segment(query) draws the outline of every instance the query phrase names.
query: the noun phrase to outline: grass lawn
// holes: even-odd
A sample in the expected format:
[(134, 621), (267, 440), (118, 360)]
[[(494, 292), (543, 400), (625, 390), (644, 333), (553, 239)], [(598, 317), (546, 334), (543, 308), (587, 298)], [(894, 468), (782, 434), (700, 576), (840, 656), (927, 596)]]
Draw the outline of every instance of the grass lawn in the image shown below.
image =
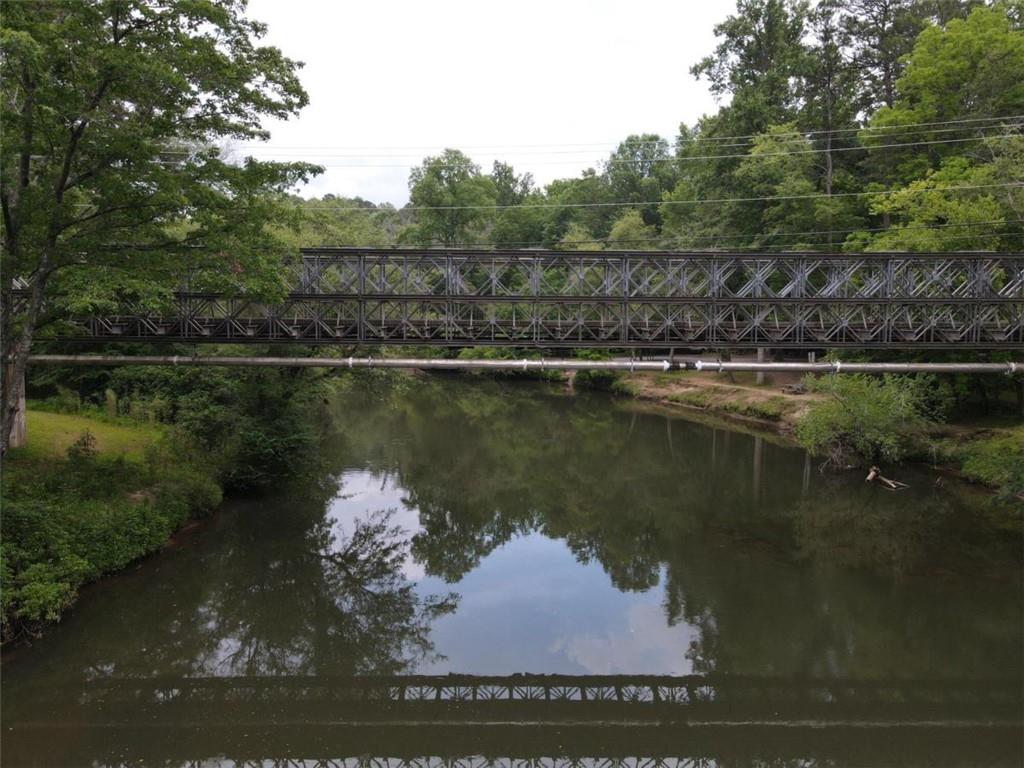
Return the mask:
[(146, 447), (152, 444), (161, 434), (158, 426), (112, 424), (89, 417), (40, 411), (29, 409), (26, 414), (28, 441), (25, 447), (12, 451), (11, 457), (15, 459), (43, 459), (53, 457), (63, 457), (68, 447), (77, 440), (86, 429), (95, 437), (97, 452), (102, 455), (141, 458)]

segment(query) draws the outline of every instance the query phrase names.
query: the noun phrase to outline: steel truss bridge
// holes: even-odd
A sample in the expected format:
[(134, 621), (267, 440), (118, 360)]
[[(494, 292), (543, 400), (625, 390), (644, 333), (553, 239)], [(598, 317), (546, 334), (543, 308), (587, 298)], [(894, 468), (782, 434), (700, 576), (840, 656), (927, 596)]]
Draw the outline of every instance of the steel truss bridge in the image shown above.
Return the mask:
[(195, 343), (286, 342), (305, 344), (635, 348), (934, 348), (991, 349), (1024, 348), (1024, 253), (915, 253), (587, 252), (403, 249), (321, 248), (306, 250), (286, 268), (289, 295), (279, 305), (265, 305), (251, 298), (204, 291), (186, 284), (165, 313), (154, 313), (127, 302), (117, 314), (79, 318), (80, 338), (99, 341), (166, 341)]

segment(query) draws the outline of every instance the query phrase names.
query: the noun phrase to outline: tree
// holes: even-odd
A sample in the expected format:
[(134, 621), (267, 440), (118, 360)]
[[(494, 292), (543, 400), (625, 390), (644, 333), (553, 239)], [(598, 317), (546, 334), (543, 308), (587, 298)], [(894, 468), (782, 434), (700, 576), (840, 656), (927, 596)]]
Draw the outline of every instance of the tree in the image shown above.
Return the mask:
[(842, 26), (850, 42), (853, 63), (861, 74), (862, 90), (858, 105), (869, 112), (883, 105), (892, 106), (895, 101), (896, 83), (903, 70), (902, 58), (911, 50), (916, 36), (923, 26), (923, 19), (914, 10), (915, 0), (849, 0), (843, 4), (845, 9), (841, 19)]
[(570, 223), (563, 236), (557, 245), (559, 250), (583, 251), (594, 250), (601, 250), (603, 247), (603, 241), (596, 240), (590, 232), (580, 224), (576, 222)]
[[(905, 70), (897, 84), (897, 98), (873, 118), (872, 125), (896, 127), (912, 122), (929, 122), (977, 117), (1019, 115), (1024, 108), (1024, 29), (1012, 19), (1005, 4), (975, 8), (966, 19), (954, 19), (946, 27), (930, 26), (921, 33), (905, 61)], [(960, 151), (954, 146), (951, 151)]]
[[(893, 224), (869, 240), (868, 250), (902, 250), (926, 252), (970, 250), (1018, 250), (1024, 243), (1024, 230), (1020, 223), (1024, 214), (1024, 194), (1021, 187), (976, 190), (974, 187), (1023, 182), (1024, 139), (1016, 136), (1011, 143), (1001, 142), (991, 148), (996, 158), (995, 162), (976, 165), (963, 157), (953, 157), (946, 160), (940, 169), (872, 201), (872, 212), (889, 216)], [(969, 188), (958, 193), (959, 186)]]
[(605, 170), (612, 197), (617, 202), (649, 203), (639, 209), (645, 224), (657, 226), (661, 221), (657, 205), (661, 201), (663, 194), (674, 187), (677, 175), (675, 163), (666, 140), (655, 134), (630, 135), (619, 144), (606, 163)]
[(869, 113), (882, 106), (894, 106), (897, 83), (906, 66), (906, 57), (914, 47), (917, 35), (930, 24), (944, 27), (953, 20), (966, 18), (972, 9), (982, 4), (982, 0), (846, 0), (840, 4), (840, 25), (845, 34), (852, 64), (861, 76), (857, 107)]
[(608, 238), (608, 244), (610, 248), (619, 248), (629, 250), (651, 250), (656, 248), (656, 231), (655, 227), (645, 224), (641, 212), (635, 209), (630, 209), (621, 215), (614, 223)]
[(607, 236), (619, 208), (609, 203), (615, 202), (606, 176), (588, 167), (579, 178), (554, 180), (545, 188), (549, 203), (560, 206), (552, 208), (545, 227), (545, 240), (552, 242), (568, 239), (567, 232), (574, 224), (588, 233), (590, 238), (602, 239)]
[[(1019, 248), (1023, 241), (1021, 223), (1024, 201), (1019, 184), (1024, 180), (1024, 123), (1016, 116), (1024, 112), (1024, 35), (1005, 5), (975, 8), (965, 20), (952, 20), (944, 29), (933, 25), (922, 32), (907, 60), (893, 106), (881, 108), (871, 120), (871, 127), (899, 129), (900, 142), (911, 145), (894, 149), (870, 149), (870, 161), (885, 168), (895, 187), (872, 203), (873, 211), (897, 222), (895, 227), (872, 238), (871, 248), (905, 248), (913, 250), (956, 250), (966, 248)], [(942, 136), (956, 141), (920, 146), (914, 142), (935, 138), (912, 127), (916, 124), (979, 117), (987, 118), (1006, 114), (1006, 120), (987, 122), (983, 128), (968, 124)], [(877, 131), (864, 138), (869, 146), (894, 142), (888, 131)], [(972, 189), (949, 195), (949, 189), (1003, 184), (1005, 188)]]
[(517, 175), (511, 165), (495, 161), (490, 176), (495, 192), (495, 202), (499, 208), (496, 213), (490, 241), (500, 247), (524, 247), (542, 244), (545, 219), (544, 210), (534, 204), (543, 202), (543, 196), (534, 186), (532, 174)]
[(670, 238), (675, 247), (710, 247), (718, 237), (726, 238), (725, 246), (739, 246), (747, 244), (738, 240), (753, 231), (748, 222), (734, 220), (731, 216), (735, 206), (713, 206), (697, 204), (701, 199), (722, 199), (744, 195), (735, 189), (732, 177), (737, 159), (704, 159), (723, 154), (743, 154), (730, 147), (725, 151), (714, 138), (706, 135), (708, 128), (714, 133), (716, 118), (704, 117), (693, 129), (682, 123), (676, 143), (679, 177), (673, 189), (663, 194), (663, 203), (660, 207), (662, 234)]
[(832, 195), (835, 172), (834, 145), (850, 143), (855, 137), (852, 132), (836, 132), (855, 126), (856, 114), (855, 98), (858, 79), (855, 70), (846, 60), (844, 50), (849, 42), (840, 27), (838, 13), (841, 6), (836, 0), (822, 0), (809, 15), (809, 26), (814, 36), (803, 59), (801, 70), (801, 92), (803, 103), (801, 122), (809, 126), (823, 151), (822, 188), (826, 195)]
[(393, 244), (401, 224), (399, 212), (391, 205), (378, 206), (361, 198), (346, 198), (328, 194), (320, 198), (305, 199), (294, 195), (292, 202), (302, 212), (302, 219), (297, 230), (287, 227), (279, 227), (279, 236), (295, 248), (344, 245), (381, 247)]
[(737, 0), (737, 14), (715, 26), (714, 31), (721, 40), (713, 54), (704, 58), (689, 71), (696, 77), (708, 77), (712, 93), (718, 96), (732, 94), (732, 102), (721, 112), (728, 113), (728, 131), (738, 134), (752, 133), (766, 129), (768, 125), (784, 122), (791, 118), (796, 102), (794, 85), (801, 58), (807, 3), (800, 0)]
[(713, 54), (701, 60), (689, 70), (696, 78), (707, 77), (714, 96), (731, 96), (729, 104), (711, 116), (704, 116), (693, 130), (682, 125), (677, 146), (679, 182), (665, 198), (671, 204), (661, 207), (668, 229), (679, 245), (693, 244), (703, 248), (718, 245), (737, 247), (750, 244), (758, 231), (758, 220), (747, 215), (749, 211), (742, 206), (684, 205), (687, 200), (736, 198), (749, 196), (734, 175), (746, 147), (745, 137), (765, 131), (770, 126), (795, 121), (800, 103), (799, 85), (805, 54), (803, 43), (808, 6), (803, 0), (738, 0), (736, 13), (714, 28), (720, 41)]
[(499, 161), (495, 161), (490, 176), (495, 192), (495, 203), (499, 206), (520, 205), (534, 189), (532, 174), (528, 173), (517, 176), (512, 166)]
[(930, 382), (926, 377), (887, 376), (880, 378), (857, 374), (835, 375), (817, 379), (808, 376), (804, 382), (811, 390), (825, 395), (826, 399), (818, 402), (801, 418), (796, 427), (796, 435), (801, 444), (814, 454), (825, 458), (826, 462), (842, 467), (857, 462), (864, 464), (874, 461), (899, 461), (908, 451), (934, 416), (929, 410), (928, 393)]
[(495, 186), (491, 179), (481, 175), (479, 167), (465, 154), (455, 149), (446, 149), (440, 156), (426, 158), (422, 164), (411, 171), (409, 180), (410, 198), (416, 214), (416, 225), (408, 236), (425, 245), (437, 241), (446, 246), (452, 246), (467, 240), (470, 232), (479, 227), (492, 216), (496, 198)]
[[(87, 3), (18, 2), (5, 4), (0, 30), (3, 146), (0, 190), (3, 218), (3, 354), (9, 362), (3, 378), (2, 451), (8, 446), (29, 353), (37, 332), (66, 312), (115, 305), (124, 298), (152, 306), (168, 299), (187, 269), (200, 285), (279, 296), (281, 245), (264, 223), (285, 218), (279, 203), (285, 191), (319, 169), (303, 164), (226, 161), (215, 146), (219, 141), (267, 139), (259, 123), (263, 117), (286, 118), (308, 102), (297, 76), (298, 65), (275, 48), (257, 44), (266, 27), (246, 17), (244, 0), (105, 0)], [(14, 305), (14, 280), (30, 281), (28, 299)]]
[(754, 138), (748, 157), (742, 160), (736, 172), (736, 179), (754, 196), (773, 199), (730, 204), (746, 212), (744, 216), (756, 219), (758, 233), (753, 240), (756, 245), (776, 245), (792, 248), (832, 243), (831, 230), (844, 230), (855, 221), (846, 198), (832, 198), (819, 193), (815, 155), (810, 153), (811, 143), (790, 125), (774, 126), (767, 132)]

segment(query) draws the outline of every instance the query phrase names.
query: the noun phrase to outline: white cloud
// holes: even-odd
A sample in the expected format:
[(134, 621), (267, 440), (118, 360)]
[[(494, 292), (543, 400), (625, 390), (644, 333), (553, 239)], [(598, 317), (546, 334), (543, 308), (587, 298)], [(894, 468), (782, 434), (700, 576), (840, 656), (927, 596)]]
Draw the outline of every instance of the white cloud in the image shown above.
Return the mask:
[[(575, 174), (605, 158), (615, 143), (632, 133), (655, 132), (672, 139), (681, 120), (690, 123), (716, 107), (704, 83), (693, 80), (688, 68), (714, 48), (713, 26), (735, 10), (734, 0), (622, 2), (575, 0), (526, 0), (503, 4), (465, 0), (360, 3), (323, 0), (251, 0), (249, 14), (269, 26), (266, 41), (306, 64), (300, 75), (311, 101), (299, 117), (286, 122), (268, 121), (272, 146), (300, 148), (294, 155), (323, 164), (354, 164), (369, 152), (404, 156), (366, 159), (367, 163), (409, 166), (445, 147), (463, 148), (486, 169), (496, 157), (511, 162), (519, 172), (530, 171), (540, 183)], [(303, 190), (304, 195), (340, 194), (402, 205), (408, 200), (407, 169), (333, 167)], [(539, 154), (538, 144), (584, 151), (571, 154)]]
[(663, 607), (653, 603), (634, 603), (628, 607), (622, 624), (608, 626), (603, 633), (581, 633), (559, 638), (549, 650), (553, 653), (561, 653), (591, 674), (653, 673), (679, 675), (692, 674), (692, 663), (685, 655), (691, 641), (697, 638), (698, 632), (695, 628), (685, 624), (670, 626), (666, 623)]

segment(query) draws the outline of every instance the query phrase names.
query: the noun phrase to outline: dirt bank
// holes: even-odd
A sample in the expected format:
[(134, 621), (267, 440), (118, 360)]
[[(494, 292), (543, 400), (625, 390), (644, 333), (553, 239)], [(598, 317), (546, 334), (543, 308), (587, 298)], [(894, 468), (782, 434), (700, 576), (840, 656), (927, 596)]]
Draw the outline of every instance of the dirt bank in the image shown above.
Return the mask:
[(637, 398), (710, 413), (729, 419), (756, 424), (762, 427), (785, 433), (791, 433), (796, 422), (821, 395), (801, 392), (799, 374), (777, 374), (765, 375), (765, 384), (757, 385), (755, 373), (714, 374), (686, 371), (662, 373), (637, 373), (626, 375), (614, 384), (617, 391)]

